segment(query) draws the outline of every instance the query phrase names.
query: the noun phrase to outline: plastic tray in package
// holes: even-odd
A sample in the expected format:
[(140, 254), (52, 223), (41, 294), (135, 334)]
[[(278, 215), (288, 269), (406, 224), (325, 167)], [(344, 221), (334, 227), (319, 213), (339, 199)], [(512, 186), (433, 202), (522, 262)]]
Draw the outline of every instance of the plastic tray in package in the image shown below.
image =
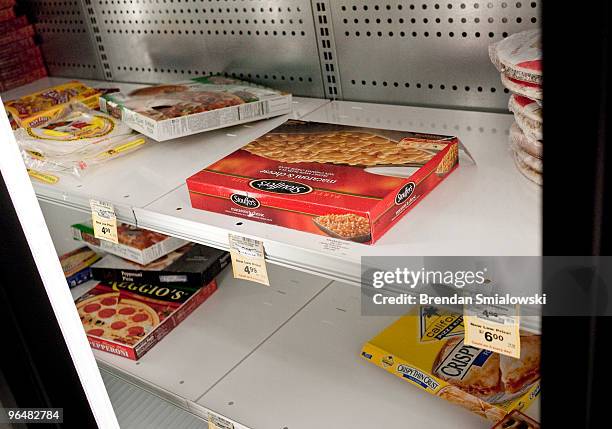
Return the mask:
[(144, 136), (134, 131), (116, 119), (106, 114), (92, 110), (80, 103), (73, 103), (65, 106), (64, 110), (52, 121), (39, 128), (20, 128), (14, 132), (30, 176), (47, 183), (56, 183), (59, 179), (58, 174), (72, 174), (79, 177), (96, 165), (106, 162), (133, 151), (144, 145), (147, 141)]

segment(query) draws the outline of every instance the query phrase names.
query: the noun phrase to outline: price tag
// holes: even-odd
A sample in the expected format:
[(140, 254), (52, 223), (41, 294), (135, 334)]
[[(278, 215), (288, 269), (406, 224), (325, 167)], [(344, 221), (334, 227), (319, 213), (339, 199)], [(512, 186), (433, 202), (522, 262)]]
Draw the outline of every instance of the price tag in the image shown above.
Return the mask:
[(234, 429), (234, 425), (229, 421), (219, 416), (213, 414), (209, 412), (208, 415), (208, 429)]
[(269, 283), (265, 261), (263, 244), (261, 241), (233, 234), (229, 234), (229, 243), (233, 272), (235, 278), (253, 281), (269, 286)]
[(464, 344), (484, 349), (516, 358), (520, 358), (520, 336), (519, 307), (483, 306), (472, 305), (464, 309), (464, 323), (465, 333)]
[(91, 199), (90, 201), (90, 205), (92, 212), (92, 224), (94, 232), (94, 236), (99, 239), (109, 241), (114, 243), (118, 243), (117, 228), (117, 223), (115, 213), (112, 204)]

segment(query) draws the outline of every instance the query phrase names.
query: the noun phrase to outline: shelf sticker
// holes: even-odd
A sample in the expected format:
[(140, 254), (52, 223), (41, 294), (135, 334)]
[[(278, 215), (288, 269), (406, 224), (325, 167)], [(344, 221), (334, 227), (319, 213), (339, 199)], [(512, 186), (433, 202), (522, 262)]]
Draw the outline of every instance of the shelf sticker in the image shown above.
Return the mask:
[(99, 239), (109, 241), (118, 244), (116, 215), (112, 204), (92, 199), (90, 199), (90, 205), (92, 212), (92, 224), (94, 232), (94, 236)]
[(229, 234), (229, 244), (233, 273), (235, 278), (252, 281), (269, 286), (269, 281), (266, 266), (263, 243), (261, 241), (233, 234)]
[(490, 351), (520, 359), (520, 335), (519, 306), (503, 306), (471, 305), (464, 308), (464, 325), (465, 333), (464, 344)]
[(215, 415), (210, 412), (208, 414), (208, 429), (234, 429), (234, 425), (232, 423), (225, 419), (219, 416)]

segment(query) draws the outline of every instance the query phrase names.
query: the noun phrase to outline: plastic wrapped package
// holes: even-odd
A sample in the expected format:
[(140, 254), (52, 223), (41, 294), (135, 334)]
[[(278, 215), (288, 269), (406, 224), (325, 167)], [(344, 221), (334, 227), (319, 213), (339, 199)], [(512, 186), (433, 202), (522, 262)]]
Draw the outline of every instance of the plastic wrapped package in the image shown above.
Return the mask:
[(515, 154), (530, 168), (538, 173), (543, 173), (543, 162), (542, 160), (531, 155), (523, 150), (517, 145), (510, 141), (510, 145)]
[(542, 84), (542, 60), (541, 33), (539, 29), (517, 33), (489, 46), (489, 57), (500, 73), (517, 80), (539, 84)]
[(541, 106), (534, 100), (519, 95), (513, 94), (510, 98), (508, 106), (509, 110), (514, 113), (516, 123), (517, 123), (525, 135), (535, 140), (543, 140), (543, 111)]
[(52, 121), (39, 128), (21, 128), (15, 131), (15, 136), (22, 152), (23, 158), (31, 176), (48, 183), (55, 183), (60, 179), (56, 174), (71, 174), (80, 176), (92, 167), (133, 151), (145, 144), (146, 139), (113, 117), (90, 109), (86, 106), (79, 103), (73, 103), (65, 106), (60, 114)]
[(527, 165), (523, 160), (520, 155), (515, 152), (513, 152), (514, 161), (516, 166), (520, 173), (528, 179), (537, 184), (540, 185), (543, 183), (542, 174), (534, 170)]
[(501, 81), (504, 87), (514, 93), (534, 100), (540, 105), (542, 105), (543, 93), (542, 85), (529, 82), (526, 82), (511, 78), (502, 73), (501, 76)]
[(532, 139), (525, 135), (517, 124), (513, 123), (510, 129), (510, 140), (512, 144), (521, 148), (525, 152), (534, 157), (541, 159), (543, 154), (543, 142), (539, 140)]

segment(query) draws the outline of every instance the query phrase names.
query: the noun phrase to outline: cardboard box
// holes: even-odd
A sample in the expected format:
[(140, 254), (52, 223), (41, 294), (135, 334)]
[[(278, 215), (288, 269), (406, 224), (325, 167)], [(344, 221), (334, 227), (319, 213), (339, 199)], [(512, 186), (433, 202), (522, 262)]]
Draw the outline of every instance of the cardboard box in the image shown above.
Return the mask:
[(192, 288), (198, 288), (214, 279), (230, 262), (230, 256), (228, 252), (197, 244), (190, 243), (162, 257), (147, 265), (140, 265), (113, 255), (107, 255), (92, 266), (93, 276), (96, 280), (107, 282), (131, 282), (143, 284), (156, 284), (166, 286), (174, 286)]
[(141, 357), (180, 323), (218, 289), (215, 279), (204, 286), (196, 290), (187, 290), (156, 286), (146, 286), (129, 283), (98, 284), (75, 302), (78, 311), (90, 344), (92, 348), (115, 354), (135, 361)]
[(238, 80), (217, 76), (208, 76), (175, 83), (141, 88), (128, 93), (120, 93), (106, 94), (100, 98), (100, 109), (118, 118), (137, 131), (158, 141), (162, 141), (220, 128), (290, 113), (292, 109), (291, 95)]
[(102, 257), (87, 247), (82, 247), (60, 256), (60, 261), (68, 284), (71, 288), (92, 279), (92, 273), (91, 266)]
[(99, 250), (119, 256), (142, 265), (146, 265), (158, 259), (189, 243), (188, 241), (132, 226), (124, 223), (118, 223), (117, 227), (118, 243), (115, 243), (95, 238), (91, 222), (72, 225), (73, 237), (76, 240), (82, 241), (95, 250)]
[(454, 137), (374, 129), (291, 120), (187, 179), (192, 206), (196, 208), (351, 241), (372, 244), (455, 169), (458, 164), (458, 139)]
[(499, 422), (509, 411), (526, 409), (540, 391), (540, 335), (521, 333), (521, 359), (516, 359), (463, 344), (464, 332), (462, 315), (449, 313), (436, 307), (422, 306), (415, 309), (395, 322), (363, 346), (361, 357), (425, 391), (468, 409), (493, 422)]

